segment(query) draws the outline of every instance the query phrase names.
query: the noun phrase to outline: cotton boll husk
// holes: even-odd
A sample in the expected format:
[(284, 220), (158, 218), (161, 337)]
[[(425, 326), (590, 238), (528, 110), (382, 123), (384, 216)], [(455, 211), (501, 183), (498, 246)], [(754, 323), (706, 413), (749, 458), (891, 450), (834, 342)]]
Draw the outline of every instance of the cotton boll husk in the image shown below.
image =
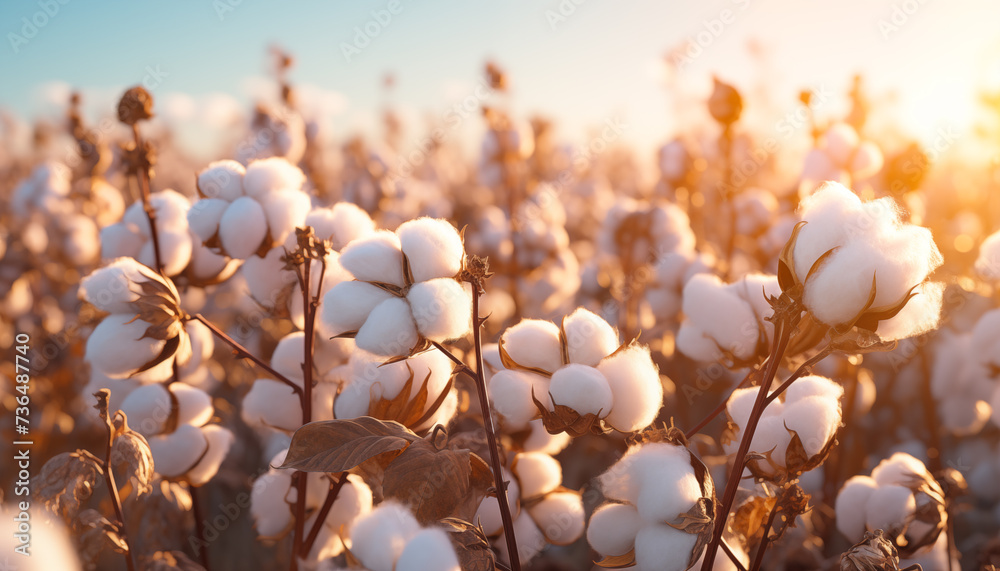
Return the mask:
[(186, 424), (178, 426), (174, 432), (162, 435), (152, 436), (147, 439), (153, 458), (156, 472), (166, 478), (176, 478), (183, 475), (193, 468), (209, 447), (209, 442), (201, 428)]
[(269, 231), (273, 240), (279, 243), (284, 242), (286, 238), (294, 233), (295, 228), (302, 227), (311, 207), (311, 201), (309, 195), (299, 190), (285, 189), (268, 192), (258, 197), (266, 216)]
[(226, 253), (233, 258), (246, 259), (250, 257), (257, 251), (267, 235), (268, 230), (266, 212), (257, 201), (249, 197), (240, 197), (230, 204), (221, 218), (219, 228), (219, 235), (222, 246)]
[(325, 330), (332, 335), (337, 335), (344, 332), (359, 330), (373, 309), (382, 302), (394, 297), (391, 293), (366, 282), (356, 281), (345, 281), (337, 284), (324, 295), (319, 317)]
[(366, 281), (388, 283), (402, 287), (404, 284), (402, 255), (399, 239), (395, 234), (386, 230), (379, 230), (364, 238), (354, 241), (341, 251), (340, 263), (359, 280)]
[(318, 237), (330, 241), (334, 250), (340, 251), (355, 239), (362, 238), (374, 232), (376, 228), (375, 223), (365, 211), (353, 203), (347, 202), (339, 202), (328, 208), (320, 208), (312, 210), (307, 217), (305, 223), (313, 228)]
[(410, 539), (402, 551), (395, 567), (395, 571), (461, 571), (459, 562), (447, 532), (440, 528), (433, 527), (421, 530)]
[(852, 156), (859, 144), (859, 139), (857, 133), (851, 126), (844, 123), (835, 123), (829, 127), (822, 137), (824, 148), (836, 165), (843, 166), (848, 164)]
[(560, 485), (562, 480), (562, 471), (559, 462), (546, 454), (538, 453), (522, 453), (515, 456), (512, 466), (512, 471), (518, 479), (522, 498), (529, 499), (541, 496), (550, 493)]
[(187, 474), (188, 481), (194, 486), (199, 486), (205, 484), (214, 477), (229, 451), (235, 438), (232, 432), (222, 426), (211, 424), (205, 426), (200, 429), (208, 443), (208, 449), (201, 459)]
[(797, 433), (805, 451), (810, 457), (819, 453), (836, 432), (840, 424), (841, 416), (839, 401), (819, 396), (809, 396), (786, 405), (782, 418), (787, 428)]
[(980, 246), (978, 256), (975, 262), (975, 269), (977, 273), (985, 279), (995, 281), (1000, 280), (1000, 229), (984, 239)]
[(556, 371), (551, 378), (549, 390), (553, 404), (567, 406), (583, 415), (591, 413), (600, 415), (605, 415), (612, 409), (613, 397), (611, 389), (603, 374), (595, 368), (588, 366), (575, 364), (571, 364)]
[(529, 434), (522, 444), (523, 451), (528, 452), (539, 452), (554, 456), (558, 454), (568, 446), (572, 439), (567, 433), (563, 432), (554, 435), (549, 433), (544, 427), (542, 419), (535, 419), (528, 423)]
[(600, 362), (597, 368), (606, 378), (613, 394), (613, 405), (605, 420), (618, 431), (631, 432), (647, 426), (654, 421), (663, 403), (663, 389), (656, 366), (653, 362), (648, 347), (634, 344)]
[[(522, 565), (531, 561), (547, 544), (545, 537), (527, 511), (522, 511), (518, 517), (514, 519), (513, 524), (514, 536), (516, 540), (519, 559)], [(509, 552), (506, 544), (505, 535), (501, 534), (499, 538), (494, 541), (494, 548), (498, 551), (500, 560), (504, 562), (510, 562)]]
[(358, 331), (355, 340), (358, 347), (372, 353), (385, 356), (404, 355), (408, 354), (418, 341), (419, 335), (408, 304), (402, 298), (391, 298), (381, 303), (373, 309), (365, 323)]
[(893, 527), (898, 527), (908, 516), (914, 512), (916, 505), (912, 491), (906, 487), (898, 485), (882, 485), (870, 493), (866, 508), (866, 523), (869, 530), (881, 529), (887, 530)]
[(843, 387), (827, 378), (816, 375), (808, 375), (800, 378), (793, 382), (785, 392), (785, 403), (789, 404), (807, 397), (814, 396), (821, 396), (838, 402), (844, 395), (844, 391)]
[(197, 174), (197, 187), (201, 195), (211, 200), (217, 200), (231, 202), (243, 195), (243, 180), (246, 170), (240, 163), (229, 159), (212, 162), (204, 169)]
[(141, 266), (133, 258), (119, 258), (113, 260), (105, 266), (91, 273), (81, 281), (78, 293), (78, 297), (90, 303), (102, 311), (111, 313), (136, 314), (136, 308), (131, 304), (140, 296), (131, 289), (131, 283), (150, 281), (147, 277), (141, 273)]
[(710, 274), (700, 274), (695, 276), (685, 285), (683, 295), (683, 310), (688, 319), (708, 335), (719, 347), (732, 353), (739, 359), (747, 359), (753, 356), (758, 340), (758, 321), (751, 305), (730, 291), (718, 277)]
[(111, 377), (120, 377), (127, 376), (155, 358), (163, 348), (165, 341), (148, 338), (142, 338), (150, 324), (140, 320), (132, 321), (134, 315), (122, 314), (113, 314), (106, 317), (94, 330), (88, 338), (85, 352), (87, 360), (96, 368)]
[(525, 319), (517, 324), (507, 329), (501, 338), (504, 348), (509, 356), (521, 366), (541, 369), (551, 373), (563, 366), (559, 327), (550, 322), (536, 319)]
[[(198, 200), (192, 205), (187, 214), (188, 223), (191, 231), (203, 242), (208, 240), (218, 232), (220, 222), (230, 203), (226, 200), (213, 198)], [(239, 197), (235, 196), (233, 200)]]
[(243, 180), (244, 193), (248, 196), (258, 198), (271, 191), (280, 190), (300, 190), (305, 182), (305, 177), (301, 170), (284, 158), (278, 157), (272, 157), (252, 162), (247, 168)]
[(875, 143), (868, 141), (863, 141), (857, 148), (854, 155), (851, 159), (849, 169), (855, 179), (860, 179), (867, 178), (877, 173), (882, 169), (883, 163), (883, 157), (879, 148)]
[(302, 425), (301, 401), (292, 389), (284, 383), (270, 379), (257, 379), (253, 384), (250, 391), (244, 396), (241, 409), (241, 417), (249, 426), (260, 427), (272, 427), (277, 429), (291, 431), (296, 429)]
[[(503, 525), (497, 497), (495, 495), (483, 498), (471, 523), (482, 526), (487, 536), (493, 536), (502, 532)], [(507, 499), (510, 512), (513, 518), (517, 517), (519, 510), (520, 487), (517, 480), (506, 468), (502, 468), (504, 481), (508, 482), (507, 491)]]
[(577, 363), (591, 367), (595, 367), (603, 358), (609, 355), (619, 347), (619, 340), (617, 332), (603, 319), (592, 312), (583, 308), (579, 308), (563, 320), (562, 326), (565, 333), (570, 363)]
[(355, 520), (350, 528), (350, 536), (352, 540), (351, 551), (369, 571), (394, 571), (394, 567), (409, 540), (420, 532), (420, 526), (408, 508), (392, 500), (387, 500), (367, 514)]
[(799, 280), (804, 280), (813, 263), (827, 251), (843, 243), (847, 234), (846, 223), (858, 216), (862, 211), (862, 204), (860, 198), (842, 184), (830, 182), (825, 184), (813, 194), (802, 200), (799, 211), (801, 219), (807, 222), (800, 230), (793, 252), (795, 263), (794, 270)]
[(629, 504), (608, 503), (598, 507), (591, 517), (587, 532), (587, 541), (594, 550), (604, 556), (624, 555), (634, 547), (635, 537), (643, 523), (636, 508)]
[(920, 476), (928, 474), (926, 467), (921, 461), (911, 455), (904, 452), (896, 452), (889, 458), (882, 461), (872, 471), (871, 477), (881, 486), (894, 485), (904, 485), (910, 482), (914, 475)]
[(536, 399), (549, 407), (551, 402), (548, 395), (550, 383), (548, 379), (536, 374), (520, 371), (503, 370), (496, 373), (489, 382), (489, 392), (492, 397), (493, 408), (502, 416), (505, 426), (508, 430), (515, 431), (525, 427), (527, 423), (536, 417), (540, 413), (531, 398), (533, 392)]
[(433, 341), (442, 342), (465, 336), (471, 329), (471, 305), (472, 301), (471, 284), (465, 284), (449, 278), (440, 278), (413, 284), (406, 296), (419, 332), (425, 337)]
[(583, 533), (585, 526), (585, 516), (580, 494), (569, 492), (556, 492), (548, 495), (538, 503), (529, 508), (529, 513), (550, 544), (558, 545), (567, 545), (579, 539)]
[(635, 541), (636, 571), (685, 571), (688, 567), (691, 554), (695, 546), (698, 536), (678, 530), (663, 524), (655, 524), (642, 527), (637, 533)]
[(407, 257), (414, 281), (419, 282), (440, 278), (454, 277), (461, 269), (464, 257), (464, 246), (457, 230), (446, 220), (427, 218), (419, 218), (404, 223), (396, 230), (401, 246), (401, 250)]
[(709, 335), (690, 321), (685, 321), (681, 325), (675, 341), (677, 350), (693, 360), (707, 362), (713, 362), (722, 358), (723, 356), (716, 343)]
[(682, 460), (661, 464), (658, 471), (640, 471), (641, 482), (637, 505), (640, 516), (645, 523), (668, 522), (678, 524), (682, 523), (679, 514), (685, 513), (691, 509), (702, 495), (699, 483), (689, 463)]
[(145, 239), (138, 230), (137, 226), (120, 222), (101, 229), (99, 236), (101, 251), (101, 259), (112, 259), (124, 257), (133, 258), (138, 256)]
[[(175, 276), (181, 273), (191, 260), (192, 252), (192, 242), (190, 234), (185, 228), (180, 230), (166, 230), (158, 231), (161, 261), (163, 266), (163, 272), (168, 276)], [(138, 261), (150, 267), (155, 267), (156, 260), (153, 242), (150, 238), (142, 247), (139, 254)]]
[(409, 398), (415, 397), (426, 379), (429, 404), (434, 401), (448, 383), (452, 369), (451, 361), (442, 353), (438, 351), (425, 352), (403, 361), (384, 365), (385, 358), (362, 351), (356, 351), (351, 357), (347, 382), (335, 404), (336, 418), (350, 418), (367, 415), (371, 397), (389, 399), (397, 397), (412, 373), (413, 379), (410, 390)]

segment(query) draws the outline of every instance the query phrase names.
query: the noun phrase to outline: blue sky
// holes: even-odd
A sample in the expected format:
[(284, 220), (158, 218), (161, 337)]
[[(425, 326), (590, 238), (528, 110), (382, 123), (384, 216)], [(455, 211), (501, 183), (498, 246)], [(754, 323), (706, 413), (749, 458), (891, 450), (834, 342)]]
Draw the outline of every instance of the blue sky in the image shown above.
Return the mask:
[[(85, 90), (95, 113), (107, 108), (116, 93), (159, 70), (158, 94), (186, 93), (196, 106), (211, 94), (228, 94), (245, 107), (262, 90), (268, 44), (279, 43), (298, 58), (291, 80), (310, 87), (325, 104), (325, 118), (335, 136), (373, 129), (386, 98), (380, 86), (383, 75), (392, 70), (398, 82), (390, 100), (412, 121), (441, 114), (453, 100), (471, 93), (487, 59), (494, 58), (509, 71), (513, 84), (510, 105), (520, 113), (541, 112), (557, 119), (563, 139), (580, 141), (589, 128), (615, 117), (629, 124), (627, 138), (645, 146), (666, 139), (690, 119), (670, 104), (703, 96), (714, 73), (751, 93), (766, 87), (772, 99), (757, 106), (767, 121), (793, 106), (799, 88), (824, 86), (838, 93), (845, 91), (854, 72), (865, 72), (871, 87), (916, 136), (926, 139), (941, 125), (969, 124), (976, 88), (1000, 86), (1000, 43), (993, 30), (1000, 19), (1000, 3), (983, 0), (845, 0), (837, 3), (814, 0), (510, 0), (398, 0), (397, 14), (348, 62), (341, 45), (355, 40), (355, 27), (374, 29), (372, 11), (388, 10), (389, 0), (279, 2), (271, 0), (103, 0), (6, 0), (0, 4), (0, 29), (6, 38), (0, 49), (0, 106), (28, 118), (57, 112), (51, 100), (68, 84)], [(672, 76), (681, 89), (668, 98), (662, 60), (672, 48), (695, 56)], [(30, 39), (24, 33), (24, 18), (43, 24)], [(767, 57), (755, 61), (746, 47), (754, 39)], [(562, 10), (566, 20), (552, 18)]]

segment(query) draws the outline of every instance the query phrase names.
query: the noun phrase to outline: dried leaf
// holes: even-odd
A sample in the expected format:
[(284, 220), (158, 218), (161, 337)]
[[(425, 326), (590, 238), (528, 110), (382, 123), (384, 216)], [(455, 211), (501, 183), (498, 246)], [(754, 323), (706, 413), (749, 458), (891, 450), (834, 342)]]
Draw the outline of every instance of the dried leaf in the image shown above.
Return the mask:
[(742, 535), (746, 544), (751, 545), (761, 540), (763, 536), (763, 528), (770, 513), (777, 501), (777, 497), (751, 496), (739, 505), (729, 523), (730, 529), (737, 533)]
[(582, 415), (570, 407), (564, 405), (554, 404), (554, 411), (549, 411), (547, 407), (536, 398), (532, 387), (532, 399), (541, 416), (544, 426), (548, 433), (555, 434), (565, 432), (572, 437), (577, 437), (589, 433), (600, 435), (610, 432), (597, 413), (589, 413)]
[(418, 437), (398, 422), (384, 421), (369, 417), (314, 422), (304, 425), (294, 433), (284, 462), (279, 468), (290, 468), (308, 472), (336, 473), (348, 471), (370, 460), (386, 466), (405, 451), (412, 443), (420, 441)]
[(494, 571), (496, 567), (496, 559), (489, 540), (482, 527), (458, 518), (448, 517), (439, 522), (446, 528), (459, 560), (461, 568), (465, 571)]
[(36, 497), (51, 511), (62, 516), (65, 521), (72, 521), (80, 510), (81, 504), (91, 496), (98, 481), (104, 474), (101, 461), (87, 450), (77, 450), (76, 452), (59, 454), (45, 463), (37, 480)]
[(107, 519), (94, 509), (87, 509), (80, 512), (74, 527), (79, 544), (81, 558), (90, 566), (95, 565), (100, 554), (104, 549), (109, 547), (117, 553), (127, 553), (128, 545), (121, 536), (118, 526)]
[(796, 518), (810, 509), (808, 503), (811, 497), (796, 482), (783, 489), (777, 500), (775, 508), (777, 512), (771, 530), (771, 542), (777, 542), (789, 527), (795, 527)]
[(133, 486), (137, 496), (149, 493), (152, 489), (151, 484), (154, 472), (153, 458), (147, 441), (142, 435), (132, 430), (128, 427), (126, 415), (120, 411), (115, 417), (116, 433), (110, 457), (110, 468), (116, 468), (124, 465), (124, 471)]
[(595, 561), (595, 564), (603, 568), (620, 569), (632, 567), (636, 565), (634, 549), (625, 554), (614, 556), (607, 556), (599, 561)]
[(453, 379), (451, 379), (431, 404), (426, 405), (429, 397), (428, 385), (432, 373), (428, 372), (416, 394), (411, 397), (414, 373), (411, 367), (407, 364), (409, 375), (404, 385), (396, 396), (390, 399), (376, 396), (373, 386), (368, 415), (376, 419), (395, 421), (412, 430), (416, 429), (428, 420), (436, 413), (447, 397), (453, 386)]

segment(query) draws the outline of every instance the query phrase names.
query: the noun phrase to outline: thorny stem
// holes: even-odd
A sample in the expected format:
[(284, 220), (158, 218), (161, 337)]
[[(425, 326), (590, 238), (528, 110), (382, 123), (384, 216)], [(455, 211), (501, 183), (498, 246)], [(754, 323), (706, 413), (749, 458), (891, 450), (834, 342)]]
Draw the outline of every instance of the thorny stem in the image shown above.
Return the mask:
[(115, 427), (108, 410), (108, 402), (110, 395), (110, 390), (104, 389), (95, 394), (98, 400), (97, 409), (108, 430), (103, 470), (107, 487), (114, 509), (117, 520), (117, 531), (126, 547), (125, 559), (128, 571), (135, 571), (134, 553), (127, 536), (121, 500), (113, 472), (111, 457), (115, 436)]
[(778, 512), (779, 502), (776, 501), (770, 512), (766, 523), (764, 527), (764, 533), (752, 564), (749, 571), (757, 571), (761, 569), (764, 554), (768, 547), (770, 542), (770, 532), (776, 516)]
[(218, 337), (231, 346), (240, 358), (246, 358), (288, 386), (301, 398), (303, 390), (300, 386), (276, 371), (263, 361), (254, 355), (239, 343), (212, 323), (201, 314), (195, 314), (190, 318), (200, 322), (208, 328)]
[(727, 482), (722, 502), (717, 506), (715, 528), (702, 565), (702, 571), (708, 571), (712, 569), (727, 521), (729, 512), (736, 497), (750, 445), (756, 428), (765, 406), (766, 398), (780, 362), (786, 350), (791, 334), (789, 311), (779, 310), (775, 312), (776, 320), (775, 343), (769, 356), (766, 370), (761, 382), (759, 391), (745, 427), (741, 427), (743, 433), (732, 470)]
[(203, 515), (199, 498), (198, 488), (188, 485), (192, 503), (192, 510), (195, 521), (195, 527), (196, 535), (199, 541), (198, 554), (201, 566), (207, 571), (211, 570), (208, 551), (208, 543), (205, 538)]
[(317, 515), (317, 518), (302, 545), (300, 553), (302, 557), (307, 557), (314, 545), (320, 531), (325, 522), (327, 517), (341, 490), (348, 480), (347, 475), (342, 473), (337, 480), (330, 479), (328, 492), (324, 502)]

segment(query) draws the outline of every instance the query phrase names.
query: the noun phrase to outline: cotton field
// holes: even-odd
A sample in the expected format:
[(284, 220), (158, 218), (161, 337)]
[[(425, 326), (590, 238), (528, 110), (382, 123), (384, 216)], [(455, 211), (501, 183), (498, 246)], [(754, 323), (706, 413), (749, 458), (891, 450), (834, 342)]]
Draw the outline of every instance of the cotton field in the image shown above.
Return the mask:
[[(3, 433), (11, 451), (2, 464), (0, 570), (570, 571), (599, 569), (755, 571), (996, 570), (1000, 565), (1000, 89), (980, 80), (968, 94), (969, 129), (923, 136), (918, 120), (901, 113), (909, 84), (890, 85), (874, 71), (842, 75), (835, 88), (782, 77), (779, 55), (750, 42), (754, 71), (733, 76), (722, 58), (757, 5), (725, 1), (685, 43), (658, 42), (655, 80), (669, 114), (599, 116), (607, 94), (628, 103), (621, 84), (544, 109), (546, 87), (516, 53), (477, 54), (491, 39), (471, 40), (462, 93), (442, 114), (411, 87), (434, 83), (408, 72), (408, 50), (393, 43), (424, 7), (396, 1), (375, 7), (331, 54), (298, 46), (243, 49), (225, 65), (265, 64), (248, 99), (184, 88), (183, 66), (168, 74), (155, 67), (103, 92), (92, 83), (45, 89), (46, 109), (31, 113), (19, 102), (33, 87), (5, 84), (0, 110), (0, 321)], [(33, 58), (66, 31), (74, 4), (31, 4), (9, 38), (13, 57)], [(573, 26), (589, 29), (608, 6), (564, 1), (531, 13), (561, 45), (575, 45)], [(934, 7), (914, 2), (888, 8), (873, 32), (887, 42), (932, 24)], [(216, 2), (208, 13), (222, 38), (261, 16), (250, 3)], [(348, 103), (310, 82), (343, 51), (344, 83), (369, 95)], [(569, 83), (586, 69), (546, 72)], [(614, 73), (599, 57), (591, 73)]]

